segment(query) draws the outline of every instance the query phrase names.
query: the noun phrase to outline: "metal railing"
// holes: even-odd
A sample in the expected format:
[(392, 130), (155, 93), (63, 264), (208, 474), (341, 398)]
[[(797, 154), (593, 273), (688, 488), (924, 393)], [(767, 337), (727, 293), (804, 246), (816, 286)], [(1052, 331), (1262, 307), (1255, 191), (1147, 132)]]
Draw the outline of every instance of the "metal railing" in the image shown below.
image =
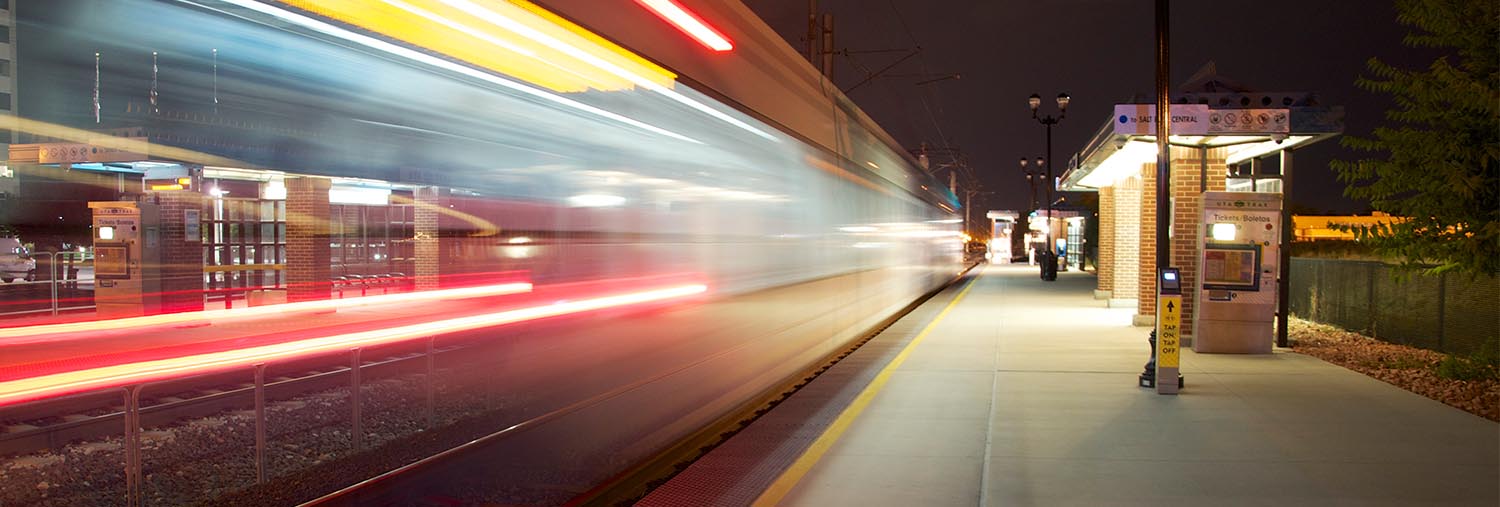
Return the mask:
[[(68, 259), (68, 270), (72, 270), (73, 265), (80, 264), (87, 259), (87, 254), (80, 252), (67, 251), (49, 252), (37, 252), (32, 254), (33, 258), (43, 255), (47, 256), (49, 271), (48, 284), (50, 288), (50, 315), (56, 316), (60, 313), (59, 296), (59, 283), (77, 283), (77, 278), (67, 279), (59, 279), (58, 273), (59, 259)], [(70, 274), (65, 271), (64, 275)]]
[[(143, 382), (123, 387), (125, 432), (124, 437), (125, 469), (127, 506), (141, 506), (144, 500), (144, 484), (141, 412), (142, 414), (141, 392), (153, 384), (181, 381), (180, 377), (155, 382)], [(261, 362), (250, 366), (253, 377), (255, 451), (254, 456), (257, 485), (267, 482), (268, 469), (267, 458), (268, 439), (267, 435), (266, 372), (269, 363)], [(363, 347), (348, 348), (350, 383), (351, 448), (355, 453), (364, 450), (364, 438), (361, 395), (364, 368), (376, 364), (366, 365), (362, 359)], [(423, 378), (424, 400), (424, 430), (433, 430), (435, 423), (436, 384), (435, 336), (420, 338), (425, 342)], [(211, 373), (218, 376), (235, 370)]]

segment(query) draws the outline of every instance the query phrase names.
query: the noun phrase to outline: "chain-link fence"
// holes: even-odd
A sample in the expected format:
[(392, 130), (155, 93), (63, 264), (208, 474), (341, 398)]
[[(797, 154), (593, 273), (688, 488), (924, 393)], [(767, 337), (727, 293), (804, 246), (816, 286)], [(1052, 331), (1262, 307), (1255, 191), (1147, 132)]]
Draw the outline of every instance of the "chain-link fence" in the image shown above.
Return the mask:
[(1290, 308), (1293, 316), (1336, 326), (1387, 341), (1455, 354), (1469, 354), (1478, 351), (1486, 342), (1500, 347), (1500, 281), (1492, 277), (1474, 277), (1464, 274), (1446, 273), (1434, 276), (1415, 275), (1404, 281), (1394, 280), (1391, 267), (1379, 262), (1305, 258), (1292, 258)]

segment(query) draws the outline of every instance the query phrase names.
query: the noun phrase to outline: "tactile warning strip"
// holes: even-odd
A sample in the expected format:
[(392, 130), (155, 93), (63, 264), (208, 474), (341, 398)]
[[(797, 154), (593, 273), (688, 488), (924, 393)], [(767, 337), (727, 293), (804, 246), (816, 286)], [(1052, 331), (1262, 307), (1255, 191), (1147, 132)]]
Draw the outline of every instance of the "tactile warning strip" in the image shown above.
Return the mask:
[(745, 428), (638, 502), (637, 506), (664, 507), (719, 505), (730, 506), (749, 505), (779, 477), (829, 427), (890, 361), (898, 355), (941, 311), (959, 292), (966, 283), (952, 285), (896, 322)]

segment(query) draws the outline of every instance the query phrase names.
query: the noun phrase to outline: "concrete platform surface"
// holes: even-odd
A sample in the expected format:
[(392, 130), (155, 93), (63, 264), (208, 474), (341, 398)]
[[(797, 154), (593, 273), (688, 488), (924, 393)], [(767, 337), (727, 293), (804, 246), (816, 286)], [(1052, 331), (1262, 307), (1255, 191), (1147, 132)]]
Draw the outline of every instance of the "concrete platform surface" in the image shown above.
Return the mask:
[[(1056, 283), (1041, 283), (1032, 267), (998, 265), (984, 268), (963, 294), (956, 288), (924, 305), (952, 306), (936, 316), (931, 308), (912, 313), (926, 332), (906, 337), (874, 366), (853, 364), (869, 374), (831, 377), (829, 382), (866, 378), (845, 386), (808, 385), (811, 393), (842, 389), (847, 395), (816, 404), (821, 416), (806, 416), (806, 424), (760, 428), (759, 438), (779, 432), (787, 437), (775, 451), (728, 468), (711, 453), (702, 460), (718, 474), (741, 474), (738, 489), (757, 488), (756, 505), (860, 506), (1039, 505), (1500, 505), (1500, 425), (1317, 359), (1284, 349), (1262, 356), (1196, 354), (1186, 349), (1182, 361), (1187, 388), (1173, 397), (1135, 386), (1149, 351), (1146, 328), (1130, 327), (1132, 309), (1112, 309), (1092, 297), (1093, 276), (1063, 272)], [(745, 497), (715, 497), (705, 491), (702, 504), (742, 504)], [(673, 482), (693, 480), (694, 465)], [(755, 434), (757, 422), (735, 439)]]

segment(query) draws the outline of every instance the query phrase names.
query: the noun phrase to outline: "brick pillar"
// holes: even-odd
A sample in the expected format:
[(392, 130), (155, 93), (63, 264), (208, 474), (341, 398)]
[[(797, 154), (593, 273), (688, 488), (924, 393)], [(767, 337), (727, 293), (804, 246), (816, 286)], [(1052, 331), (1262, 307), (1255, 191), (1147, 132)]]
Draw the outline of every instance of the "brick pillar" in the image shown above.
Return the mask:
[(1099, 200), (1098, 229), (1099, 233), (1096, 263), (1097, 267), (1097, 285), (1095, 294), (1096, 298), (1110, 298), (1114, 289), (1115, 225), (1115, 186), (1105, 186), (1099, 189)]
[(1112, 306), (1118, 304), (1122, 307), (1135, 306), (1138, 295), (1141, 221), (1140, 215), (1141, 195), (1141, 182), (1139, 176), (1131, 176), (1116, 182), (1113, 188), (1115, 205), (1113, 262), (1114, 266)]
[[(1172, 148), (1172, 185), (1171, 194), (1174, 199), (1173, 211), (1175, 218), (1173, 224), (1171, 245), (1173, 265), (1181, 269), (1183, 288), (1183, 305), (1181, 331), (1185, 346), (1191, 343), (1196, 302), (1195, 297), (1199, 273), (1198, 264), (1198, 240), (1202, 233), (1199, 229), (1202, 206), (1202, 150), (1187, 148)], [(1208, 168), (1208, 177), (1206, 186), (1208, 191), (1224, 191), (1226, 183), (1225, 149), (1207, 150)]]
[(432, 290), (438, 288), (442, 271), (442, 238), (441, 231), (442, 215), (440, 211), (448, 206), (450, 199), (450, 191), (444, 188), (428, 186), (416, 189), (414, 193), (414, 225), (416, 290)]
[(204, 199), (202, 194), (194, 191), (162, 191), (156, 194), (159, 213), (159, 252), (161, 291), (161, 313), (200, 311), (204, 310), (204, 252), (201, 240), (201, 224), (198, 236), (190, 238), (186, 236), (186, 210), (196, 210), (200, 212), (200, 223)]
[(332, 180), (315, 177), (299, 177), (286, 179), (287, 194), (286, 271), (289, 302), (326, 299), (331, 297), (331, 264), (329, 191)]
[(1139, 235), (1138, 266), (1137, 281), (1138, 309), (1133, 324), (1149, 326), (1154, 322), (1156, 303), (1155, 291), (1156, 263), (1156, 163), (1143, 164), (1141, 175)]

